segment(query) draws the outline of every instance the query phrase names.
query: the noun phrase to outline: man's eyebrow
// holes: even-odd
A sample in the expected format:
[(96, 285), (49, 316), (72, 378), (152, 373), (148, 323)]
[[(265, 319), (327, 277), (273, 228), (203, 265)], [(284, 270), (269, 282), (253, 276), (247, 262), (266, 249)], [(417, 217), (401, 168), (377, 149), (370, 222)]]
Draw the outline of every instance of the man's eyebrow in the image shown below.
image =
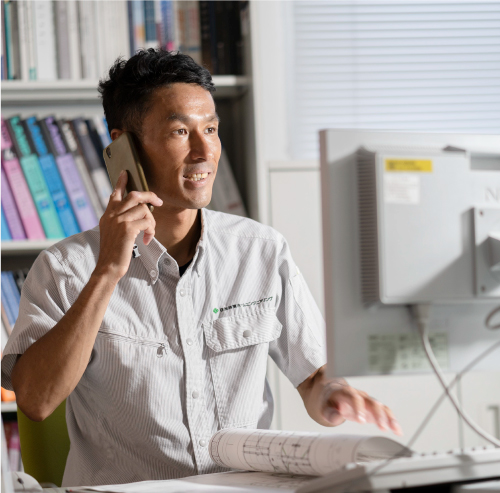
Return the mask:
[[(188, 123), (191, 119), (188, 115), (176, 113), (174, 112), (168, 116), (167, 121), (179, 121), (183, 123)], [(208, 115), (205, 119), (206, 122), (215, 121), (220, 122), (220, 119), (216, 112), (212, 114)]]

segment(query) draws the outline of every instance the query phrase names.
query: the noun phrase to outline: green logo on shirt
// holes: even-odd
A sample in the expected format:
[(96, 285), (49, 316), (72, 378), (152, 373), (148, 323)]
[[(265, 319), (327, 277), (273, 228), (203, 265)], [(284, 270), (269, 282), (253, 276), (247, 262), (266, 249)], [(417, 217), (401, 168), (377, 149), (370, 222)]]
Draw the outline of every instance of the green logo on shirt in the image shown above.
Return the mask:
[(267, 298), (263, 298), (263, 299), (245, 303), (243, 304), (237, 304), (218, 309), (214, 308), (213, 312), (215, 313), (222, 312), (240, 307), (246, 307), (263, 303), (271, 301), (274, 297), (271, 297)]

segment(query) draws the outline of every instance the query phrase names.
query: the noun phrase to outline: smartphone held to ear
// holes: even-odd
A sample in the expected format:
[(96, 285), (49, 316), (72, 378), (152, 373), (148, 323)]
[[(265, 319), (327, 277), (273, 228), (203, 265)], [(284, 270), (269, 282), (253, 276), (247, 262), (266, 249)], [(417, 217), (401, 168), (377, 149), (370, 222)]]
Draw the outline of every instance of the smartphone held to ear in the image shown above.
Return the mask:
[[(128, 177), (126, 188), (126, 194), (132, 191), (149, 191), (149, 190), (136, 148), (131, 133), (124, 132), (102, 151), (111, 183), (114, 189), (122, 170), (126, 170)], [(155, 209), (151, 204), (147, 204), (151, 212)]]

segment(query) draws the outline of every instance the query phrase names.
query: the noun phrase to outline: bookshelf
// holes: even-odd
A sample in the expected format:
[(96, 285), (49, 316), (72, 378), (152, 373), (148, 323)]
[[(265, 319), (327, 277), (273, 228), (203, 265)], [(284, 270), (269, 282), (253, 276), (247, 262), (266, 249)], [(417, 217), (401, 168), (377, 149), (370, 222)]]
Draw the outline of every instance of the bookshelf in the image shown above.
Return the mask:
[[(74, 102), (100, 104), (97, 91), (98, 80), (85, 80), (26, 81), (10, 80), (2, 81), (2, 110), (18, 106), (46, 104), (56, 102), (65, 103)], [(217, 89), (215, 98), (235, 98), (244, 94), (250, 86), (250, 77), (233, 75), (212, 76)]]

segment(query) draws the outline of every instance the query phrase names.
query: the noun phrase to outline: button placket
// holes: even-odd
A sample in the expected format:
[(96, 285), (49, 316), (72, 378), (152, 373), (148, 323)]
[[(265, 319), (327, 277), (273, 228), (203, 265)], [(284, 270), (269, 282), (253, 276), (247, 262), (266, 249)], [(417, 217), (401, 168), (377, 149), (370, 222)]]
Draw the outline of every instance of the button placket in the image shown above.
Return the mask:
[(201, 366), (203, 362), (201, 356), (201, 348), (196, 344), (193, 335), (196, 330), (196, 321), (194, 317), (194, 309), (192, 300), (190, 296), (190, 287), (183, 286), (178, 288), (177, 304), (179, 337), (183, 343), (185, 366), (185, 375), (186, 409), (190, 433), (194, 448), (195, 459), (199, 470), (204, 470), (206, 466), (208, 449), (207, 450), (208, 441), (207, 437), (211, 437), (211, 429), (208, 425), (204, 411), (202, 388), (204, 384), (202, 377)]

